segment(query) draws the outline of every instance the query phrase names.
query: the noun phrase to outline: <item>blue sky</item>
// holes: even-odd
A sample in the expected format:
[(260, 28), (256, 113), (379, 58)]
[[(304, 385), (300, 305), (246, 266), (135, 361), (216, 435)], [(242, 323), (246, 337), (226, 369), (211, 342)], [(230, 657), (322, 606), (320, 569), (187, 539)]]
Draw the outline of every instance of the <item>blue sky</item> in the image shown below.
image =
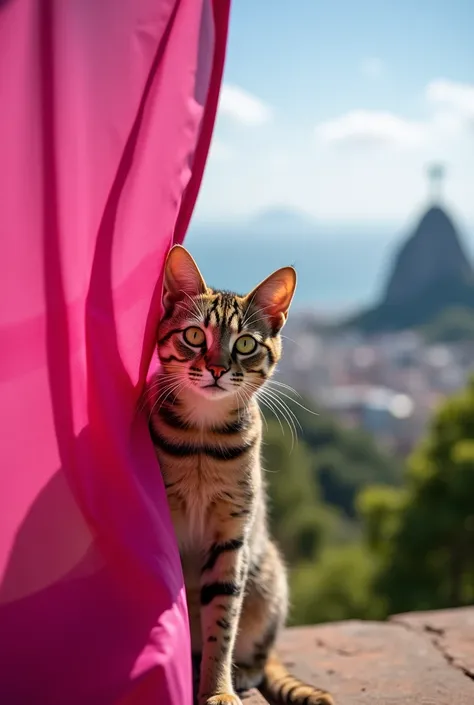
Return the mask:
[(233, 0), (227, 60), (216, 131), (196, 214), (196, 220), (229, 220), (278, 206), (302, 210), (321, 221), (355, 223), (404, 220), (424, 205), (427, 192), (425, 165), (439, 159), (447, 164), (445, 200), (463, 222), (474, 223), (474, 0)]

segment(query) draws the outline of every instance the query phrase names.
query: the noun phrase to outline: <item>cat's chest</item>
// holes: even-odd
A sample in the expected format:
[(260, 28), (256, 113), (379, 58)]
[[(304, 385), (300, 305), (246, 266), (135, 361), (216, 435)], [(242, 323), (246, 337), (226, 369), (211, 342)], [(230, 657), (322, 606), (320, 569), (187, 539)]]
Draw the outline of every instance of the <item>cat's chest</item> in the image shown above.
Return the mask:
[(186, 469), (181, 463), (180, 472), (172, 473), (165, 471), (165, 482), (169, 478), (167, 493), (175, 532), (181, 549), (204, 549), (213, 541), (221, 526), (231, 517), (231, 513), (241, 499), (236, 473), (223, 471), (204, 458), (195, 457), (192, 463), (186, 460)]

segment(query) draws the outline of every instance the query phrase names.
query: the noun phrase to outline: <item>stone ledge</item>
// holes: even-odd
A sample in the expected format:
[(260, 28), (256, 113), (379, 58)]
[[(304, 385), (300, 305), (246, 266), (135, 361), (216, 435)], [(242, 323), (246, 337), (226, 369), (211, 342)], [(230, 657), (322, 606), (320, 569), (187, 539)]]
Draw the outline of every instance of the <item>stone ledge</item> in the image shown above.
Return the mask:
[(268, 703), (258, 691), (252, 689), (252, 691), (249, 691), (247, 695), (243, 699), (244, 705), (268, 705)]
[[(474, 705), (474, 607), (454, 610), (398, 615), (384, 623), (352, 621), (311, 627), (299, 627), (286, 630), (280, 642), (279, 651), (289, 670), (301, 679), (331, 691), (338, 705), (451, 705)], [(243, 701), (245, 705), (265, 705), (265, 701), (259, 693), (251, 692)]]

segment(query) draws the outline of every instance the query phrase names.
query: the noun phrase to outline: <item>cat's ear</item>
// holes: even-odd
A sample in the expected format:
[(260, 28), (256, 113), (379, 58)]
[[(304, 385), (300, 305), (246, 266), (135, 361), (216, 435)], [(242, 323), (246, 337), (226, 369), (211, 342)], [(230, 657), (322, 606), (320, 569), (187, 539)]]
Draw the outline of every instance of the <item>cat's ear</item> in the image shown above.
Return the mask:
[(296, 270), (292, 267), (288, 266), (277, 270), (260, 283), (246, 298), (249, 304), (252, 303), (262, 310), (271, 320), (275, 332), (281, 329), (286, 321), (289, 309), (295, 292), (297, 281)]
[(163, 305), (168, 312), (178, 301), (188, 297), (192, 297), (206, 292), (207, 288), (204, 280), (191, 254), (183, 247), (179, 245), (175, 245), (171, 249), (168, 254), (165, 265), (163, 288)]

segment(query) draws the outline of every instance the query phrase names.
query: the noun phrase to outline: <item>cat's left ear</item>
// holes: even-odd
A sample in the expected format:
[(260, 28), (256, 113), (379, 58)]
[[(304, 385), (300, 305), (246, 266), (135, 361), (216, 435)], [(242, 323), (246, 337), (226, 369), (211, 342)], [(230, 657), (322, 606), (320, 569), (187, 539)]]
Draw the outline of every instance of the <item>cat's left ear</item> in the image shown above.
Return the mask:
[(188, 297), (193, 297), (205, 293), (207, 289), (205, 282), (192, 256), (185, 248), (180, 245), (174, 245), (169, 252), (165, 264), (163, 288), (163, 303), (166, 311), (171, 310), (178, 301)]
[(256, 306), (266, 315), (271, 319), (272, 325), (275, 332), (279, 331), (285, 324), (290, 306), (295, 292), (297, 281), (296, 270), (292, 267), (288, 266), (277, 270), (260, 283), (253, 291), (248, 294), (246, 298), (249, 304), (253, 303)]

